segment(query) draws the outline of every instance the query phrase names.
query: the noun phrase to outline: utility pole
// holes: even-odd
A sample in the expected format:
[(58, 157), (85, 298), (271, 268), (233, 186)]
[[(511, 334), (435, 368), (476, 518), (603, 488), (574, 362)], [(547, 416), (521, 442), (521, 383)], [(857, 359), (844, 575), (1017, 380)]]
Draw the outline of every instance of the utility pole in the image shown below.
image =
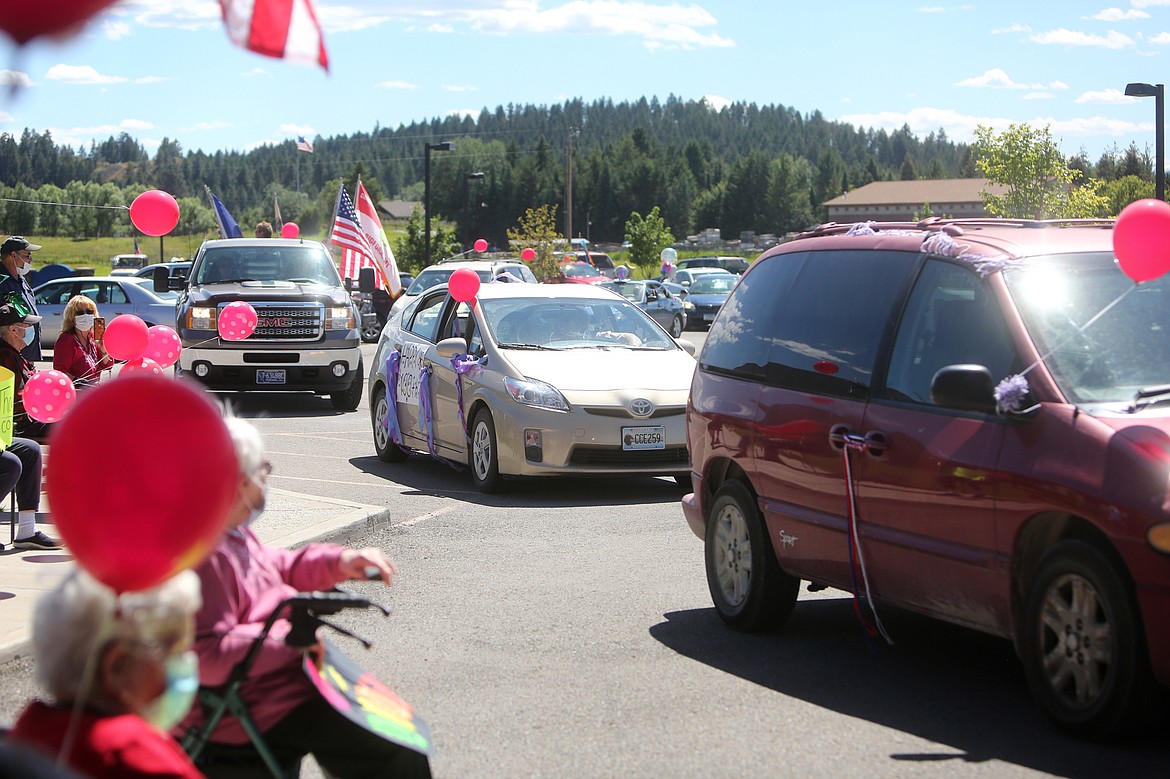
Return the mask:
[(569, 243), (569, 249), (572, 250), (572, 240), (573, 236), (572, 223), (573, 208), (572, 203), (572, 145), (573, 137), (580, 133), (577, 128), (570, 127), (567, 136), (567, 146), (566, 163), (567, 169), (566, 176), (565, 211), (566, 237)]

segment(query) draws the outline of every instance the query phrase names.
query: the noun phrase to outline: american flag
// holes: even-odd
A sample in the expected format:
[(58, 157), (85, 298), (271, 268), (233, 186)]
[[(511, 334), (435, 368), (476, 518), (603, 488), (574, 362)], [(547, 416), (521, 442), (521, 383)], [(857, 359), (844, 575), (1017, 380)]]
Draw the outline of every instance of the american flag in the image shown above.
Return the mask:
[(352, 201), (342, 186), (340, 186), (335, 217), (332, 230), (332, 243), (345, 249), (351, 249), (362, 255), (369, 256), (373, 254), (366, 237), (358, 221), (358, 217)]
[[(367, 255), (345, 247), (342, 251), (341, 268), (341, 275), (343, 279), (360, 279), (360, 269), (366, 267), (377, 268), (372, 258)], [(381, 274), (375, 271), (375, 286), (380, 289), (385, 288)]]
[(296, 148), (301, 151), (313, 153), (313, 145), (302, 136), (298, 136), (296, 143)]

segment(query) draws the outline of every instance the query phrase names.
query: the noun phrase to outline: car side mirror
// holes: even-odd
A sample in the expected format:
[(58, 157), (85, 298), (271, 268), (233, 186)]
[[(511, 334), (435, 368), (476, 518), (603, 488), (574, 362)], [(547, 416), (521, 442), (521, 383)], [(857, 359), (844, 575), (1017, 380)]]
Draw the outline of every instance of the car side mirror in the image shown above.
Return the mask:
[(935, 373), (931, 383), (931, 400), (937, 406), (957, 410), (992, 414), (996, 413), (996, 403), (994, 395), (994, 384), (990, 371), (985, 366), (972, 364), (957, 364), (945, 366)]
[(693, 357), (696, 353), (696, 347), (694, 343), (689, 340), (682, 338), (674, 338), (675, 342)]
[(359, 291), (365, 294), (371, 294), (376, 287), (375, 278), (375, 269), (367, 266), (360, 269), (359, 274)]
[(450, 337), (439, 341), (436, 345), (436, 352), (441, 358), (449, 360), (458, 354), (462, 354), (467, 352), (467, 342), (465, 338), (461, 337)]
[(152, 276), (153, 291), (158, 292), (165, 292), (169, 291), (170, 276), (168, 268), (163, 267), (153, 269)]

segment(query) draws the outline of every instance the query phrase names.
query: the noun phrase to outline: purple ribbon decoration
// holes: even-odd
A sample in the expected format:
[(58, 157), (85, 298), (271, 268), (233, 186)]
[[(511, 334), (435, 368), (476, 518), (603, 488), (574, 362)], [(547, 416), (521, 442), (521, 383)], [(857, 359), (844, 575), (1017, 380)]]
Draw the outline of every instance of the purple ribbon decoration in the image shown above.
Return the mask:
[(456, 354), (451, 359), (451, 365), (455, 372), (458, 406), (458, 413), (461, 425), (466, 435), (467, 431), (467, 421), (465, 415), (463, 396), (463, 375), (468, 375), (473, 378), (479, 375), (483, 370), (482, 366), (486, 356), (476, 359), (467, 354)]
[(437, 453), (434, 444), (433, 415), (431, 407), (430, 383), (431, 369), (427, 365), (422, 371), (420, 377), (418, 422), (420, 427), (425, 433), (428, 451), (433, 458), (443, 460)]
[(396, 445), (400, 446), (402, 441), (397, 418), (396, 396), (400, 365), (400, 354), (398, 350), (392, 350), (388, 355), (386, 361), (385, 374), (387, 378), (386, 396), (388, 411), (386, 421), (386, 427), (390, 440)]

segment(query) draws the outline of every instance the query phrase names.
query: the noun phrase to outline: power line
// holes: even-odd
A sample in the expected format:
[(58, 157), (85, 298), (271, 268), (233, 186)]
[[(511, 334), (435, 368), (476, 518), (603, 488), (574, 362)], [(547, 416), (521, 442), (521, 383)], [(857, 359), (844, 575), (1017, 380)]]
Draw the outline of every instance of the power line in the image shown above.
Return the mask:
[(0, 201), (7, 202), (68, 207), (107, 209), (129, 210), (129, 207), (124, 205), (101, 205), (79, 204), (17, 199), (13, 198), (0, 198)]

